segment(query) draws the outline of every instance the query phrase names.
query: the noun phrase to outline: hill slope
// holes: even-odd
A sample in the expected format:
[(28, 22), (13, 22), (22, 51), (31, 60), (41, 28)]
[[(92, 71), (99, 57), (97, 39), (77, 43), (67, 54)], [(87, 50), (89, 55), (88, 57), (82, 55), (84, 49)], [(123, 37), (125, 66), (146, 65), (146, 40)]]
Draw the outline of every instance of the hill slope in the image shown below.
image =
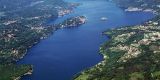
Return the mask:
[(104, 57), (104, 61), (89, 69), (82, 72), (78, 75), (76, 76), (75, 80), (159, 80), (160, 78), (160, 28), (160, 6), (159, 8), (160, 1), (158, 0), (114, 0), (118, 5), (124, 9), (128, 9), (129, 7), (141, 9), (141, 11), (144, 11), (149, 10), (155, 13), (157, 15), (153, 19), (141, 25), (133, 26), (122, 27), (117, 29), (108, 30), (104, 32), (104, 35), (110, 36), (110, 40), (106, 42), (100, 47), (100, 51), (103, 55)]

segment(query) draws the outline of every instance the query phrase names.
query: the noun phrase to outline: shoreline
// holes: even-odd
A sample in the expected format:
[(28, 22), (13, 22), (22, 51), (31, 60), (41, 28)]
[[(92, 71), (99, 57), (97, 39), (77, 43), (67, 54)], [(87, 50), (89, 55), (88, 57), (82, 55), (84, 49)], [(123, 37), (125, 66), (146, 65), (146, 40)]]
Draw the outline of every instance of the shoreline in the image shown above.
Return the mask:
[(50, 35), (55, 35), (53, 33), (59, 29), (66, 28), (73, 28), (74, 26), (78, 27), (86, 23), (86, 17), (84, 16), (75, 16), (77, 17), (73, 17), (67, 20), (65, 20), (65, 22), (70, 21), (72, 19), (79, 19), (79, 23), (76, 25), (77, 24), (71, 25), (63, 25), (63, 23), (60, 23), (56, 25), (57, 27), (57, 25), (60, 27), (58, 29), (52, 30), (53, 31), (49, 33), (48, 32), (46, 36), (42, 36), (37, 42), (34, 42), (34, 44), (30, 46), (30, 47), (26, 49), (23, 55), (17, 60), (14, 61), (17, 62), (24, 58), (27, 54), (28, 53), (28, 49), (29, 49), (36, 45), (42, 40), (43, 40), (47, 39)]
[[(85, 78), (83, 79), (86, 80), (87, 80), (88, 76), (93, 76), (85, 73), (85, 72), (91, 70), (95, 68), (99, 68), (99, 66), (101, 66), (105, 65), (106, 60), (109, 58), (106, 54), (105, 56), (105, 49), (104, 48), (106, 47), (102, 47), (107, 43), (105, 42), (109, 42), (111, 40), (111, 36), (107, 34), (105, 34), (103, 33), (107, 31), (105, 31), (101, 33), (103, 34), (101, 35), (107, 36), (109, 39), (103, 43), (101, 45), (99, 48), (99, 53), (97, 53), (101, 56), (103, 56), (103, 60), (98, 63), (95, 65), (91, 67), (85, 69), (79, 72), (73, 76), (73, 80), (81, 80), (81, 75), (83, 78), (84, 75), (88, 75), (84, 77), (87, 77)], [(141, 25), (145, 25), (149, 23), (150, 21), (154, 21), (152, 20), (157, 17), (158, 16), (159, 16), (157, 11), (155, 10), (148, 9), (144, 9), (134, 8), (126, 9), (120, 8), (122, 9), (126, 12), (140, 12), (138, 11), (146, 12), (150, 12), (154, 14), (155, 16), (152, 18), (146, 21), (142, 22), (142, 24), (138, 25), (136, 24), (128, 27), (140, 26)], [(121, 26), (123, 27), (118, 27), (120, 28), (124, 28), (128, 26)], [(118, 29), (117, 27), (116, 29)], [(111, 30), (110, 28), (109, 30)]]
[[(14, 79), (12, 80), (21, 80), (22, 78), (23, 77), (28, 75), (32, 75), (33, 71), (33, 68), (31, 68), (29, 71), (22, 75), (18, 77), (17, 77)], [(30, 66), (32, 67), (34, 66)]]
[[(0, 59), (1, 59), (0, 69), (1, 72), (5, 71), (7, 73), (1, 74), (0, 80), (1, 79), (13, 79), (18, 80), (22, 77), (26, 75), (31, 75), (33, 71), (33, 65), (29, 64), (23, 64), (25, 63), (19, 64), (18, 62), (24, 58), (27, 54), (29, 49), (36, 45), (42, 40), (46, 39), (47, 38), (56, 31), (56, 30), (61, 28), (61, 26), (50, 25), (44, 24), (49, 20), (53, 19), (57, 19), (60, 16), (62, 16), (70, 14), (79, 4), (77, 3), (72, 3), (64, 2), (63, 0), (59, 1), (58, 0), (56, 1), (44, 1), (40, 2), (41, 3), (45, 3), (40, 5), (39, 3), (39, 1), (36, 2), (32, 1), (28, 2), (29, 4), (23, 5), (17, 5), (19, 6), (14, 8), (19, 10), (17, 11), (21, 14), (13, 15), (16, 11), (10, 11), (8, 15), (4, 16), (0, 24), (2, 26), (1, 31), (1, 55)], [(12, 0), (11, 2), (5, 2), (5, 0), (2, 0), (2, 6), (4, 5), (5, 8), (4, 11), (5, 13), (5, 10), (7, 15), (7, 10), (9, 10), (9, 8), (8, 6), (6, 7), (5, 5), (7, 4), (11, 4), (10, 6), (14, 7), (14, 5), (21, 3), (25, 3), (25, 0), (19, 1), (19, 3), (13, 3), (13, 5), (12, 4)], [(28, 7), (25, 7), (25, 10), (29, 12), (27, 14), (26, 16), (26, 12), (22, 11), (24, 10), (17, 7), (22, 7), (26, 6)], [(29, 9), (31, 7), (27, 5), (34, 3), (35, 3), (35, 6), (33, 8)], [(45, 5), (44, 4), (53, 5), (46, 7), (48, 6), (41, 6), (41, 5)], [(32, 11), (33, 10), (36, 12), (32, 13)], [(77, 22), (80, 20), (77, 19), (75, 20), (78, 20)], [(36, 7), (39, 6), (39, 8)], [(69, 24), (65, 25), (68, 26), (68, 25)], [(45, 8), (45, 12), (44, 10)]]
[[(70, 25), (59, 26), (63, 24), (63, 22), (62, 23), (58, 24), (59, 28), (55, 30), (54, 30), (52, 32), (48, 33), (48, 35), (45, 36), (43, 38), (40, 38), (40, 40), (36, 42), (35, 42), (35, 44), (33, 44), (32, 46), (27, 49), (26, 49), (25, 54), (22, 55), (19, 59), (19, 60), (16, 60), (16, 63), (25, 57), (27, 54), (28, 53), (28, 49), (32, 48), (35, 45), (38, 44), (40, 42), (40, 40), (43, 40), (49, 37), (50, 35), (54, 35), (53, 32), (57, 31), (58, 29), (62, 29), (62, 28), (73, 28), (73, 27), (78, 27), (86, 23), (86, 17), (85, 16), (76, 16), (76, 17), (72, 17), (72, 18), (70, 18), (64, 21), (64, 22), (67, 22), (73, 19), (73, 22), (72, 23), (77, 23), (72, 25), (71, 23)], [(27, 73), (17, 78), (17, 79), (14, 80), (20, 80), (20, 78), (22, 78), (23, 76), (26, 76), (26, 75), (32, 75), (32, 72), (33, 72), (33, 67), (31, 68), (31, 70), (29, 70)], [(74, 21), (74, 20), (76, 20)], [(75, 21), (77, 21), (75, 22)]]
[(126, 12), (150, 12), (156, 15), (159, 13), (156, 11), (156, 10), (148, 8), (146, 9), (135, 7), (129, 7), (127, 8), (121, 8)]

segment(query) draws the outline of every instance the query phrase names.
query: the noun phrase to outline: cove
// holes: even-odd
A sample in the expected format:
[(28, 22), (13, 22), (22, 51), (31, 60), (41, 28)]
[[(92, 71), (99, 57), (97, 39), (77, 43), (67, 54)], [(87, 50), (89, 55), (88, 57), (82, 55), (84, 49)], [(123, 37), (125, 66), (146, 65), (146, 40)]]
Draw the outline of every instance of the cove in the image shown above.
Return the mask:
[[(77, 28), (66, 29), (62, 29), (57, 31), (52, 35), (46, 39), (41, 41), (36, 45), (30, 49), (29, 50), (27, 54), (23, 59), (18, 62), (18, 64), (32, 64), (34, 69), (34, 71), (32, 75), (23, 77), (23, 79), (21, 80), (70, 80), (73, 76), (74, 75), (79, 72), (94, 65), (103, 60), (103, 56), (99, 54), (99, 48), (102, 43), (106, 40), (107, 40), (105, 36), (102, 35), (102, 32), (108, 29), (119, 27), (127, 25), (135, 25), (140, 24), (149, 19), (153, 18), (155, 16), (151, 13), (147, 12), (125, 12), (114, 3), (103, 0), (67, 0), (65, 1), (72, 2), (77, 2), (83, 4), (76, 8), (73, 13), (57, 19), (56, 21), (49, 21), (49, 24), (53, 24), (58, 23), (70, 17), (79, 16), (79, 15), (83, 15), (87, 17), (87, 23)], [(101, 17), (106, 17), (109, 19), (106, 21), (100, 21)]]

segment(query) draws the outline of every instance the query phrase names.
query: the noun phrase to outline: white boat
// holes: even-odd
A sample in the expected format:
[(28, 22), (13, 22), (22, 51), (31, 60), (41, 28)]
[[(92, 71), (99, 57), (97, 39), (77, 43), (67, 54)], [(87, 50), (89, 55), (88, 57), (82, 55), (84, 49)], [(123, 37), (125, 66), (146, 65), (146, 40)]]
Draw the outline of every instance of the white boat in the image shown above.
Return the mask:
[(105, 21), (109, 18), (104, 17), (101, 18), (102, 21)]

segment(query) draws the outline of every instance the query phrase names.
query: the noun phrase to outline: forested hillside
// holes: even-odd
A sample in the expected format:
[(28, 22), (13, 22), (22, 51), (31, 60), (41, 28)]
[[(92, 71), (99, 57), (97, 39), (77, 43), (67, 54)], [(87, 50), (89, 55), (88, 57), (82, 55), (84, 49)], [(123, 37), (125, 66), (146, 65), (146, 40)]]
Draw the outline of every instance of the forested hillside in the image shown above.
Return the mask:
[(56, 29), (56, 27), (46, 27), (45, 22), (50, 19), (56, 19), (59, 15), (63, 15), (68, 14), (74, 5), (65, 2), (61, 0), (0, 0), (0, 80), (16, 80), (20, 79), (20, 77), (24, 75), (31, 74), (32, 70), (32, 66), (30, 65), (15, 65), (16, 61), (17, 61), (24, 57), (27, 51), (27, 50), (40, 41), (40, 39), (42, 39), (46, 37)]
[(91, 68), (84, 71), (80, 74), (76, 76), (75, 80), (160, 80), (160, 1), (158, 0), (112, 0), (115, 2), (123, 9), (134, 9), (134, 10), (127, 10), (130, 11), (135, 11), (135, 10), (142, 11), (147, 11), (151, 12), (156, 15), (153, 19), (149, 20), (143, 24), (134, 26), (124, 26), (120, 28), (108, 30), (102, 33), (110, 38), (110, 40), (104, 43), (100, 48), (100, 53), (102, 53), (104, 57), (104, 61)]

